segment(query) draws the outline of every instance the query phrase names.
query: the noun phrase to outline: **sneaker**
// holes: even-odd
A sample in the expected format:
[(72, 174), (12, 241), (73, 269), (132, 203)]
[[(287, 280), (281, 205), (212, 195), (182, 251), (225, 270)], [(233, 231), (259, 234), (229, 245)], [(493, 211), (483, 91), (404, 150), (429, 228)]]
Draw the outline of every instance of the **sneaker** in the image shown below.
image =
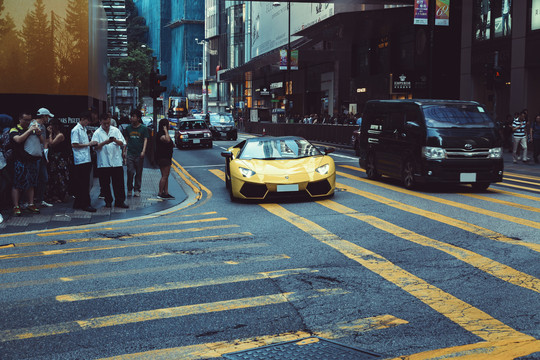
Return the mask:
[(165, 195), (158, 194), (157, 197), (160, 199), (166, 200), (167, 198), (166, 199)]
[(513, 160), (513, 163), (516, 164), (517, 162), (517, 160)]
[(164, 197), (168, 199), (175, 199), (175, 197), (169, 194), (165, 194)]
[(97, 210), (91, 206), (89, 206), (81, 208), (81, 210), (88, 212), (90, 212), (95, 213)]
[(130, 207), (128, 205), (124, 203), (119, 203), (121, 204), (115, 204), (115, 208), (122, 208), (126, 209)]
[(127, 197), (131, 197), (132, 195), (132, 190), (128, 190), (127, 193)]
[(20, 216), (22, 215), (21, 208), (19, 206), (15, 206), (14, 208), (13, 206), (13, 215), (16, 216)]
[(45, 201), (42, 201), (40, 205), (42, 206), (40, 207), (52, 207), (53, 205)]
[(139, 191), (135, 191), (134, 193), (134, 197), (140, 197), (141, 192)]
[(39, 214), (40, 212), (40, 210), (33, 204), (29, 204), (27, 208), (25, 209), (28, 211), (32, 213)]

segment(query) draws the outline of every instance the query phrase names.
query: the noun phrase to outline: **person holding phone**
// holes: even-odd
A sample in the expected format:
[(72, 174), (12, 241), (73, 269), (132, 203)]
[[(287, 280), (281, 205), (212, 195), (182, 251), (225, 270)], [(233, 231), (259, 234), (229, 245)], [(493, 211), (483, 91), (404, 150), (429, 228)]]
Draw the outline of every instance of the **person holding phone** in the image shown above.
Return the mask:
[(119, 129), (111, 125), (111, 118), (106, 114), (102, 114), (100, 121), (100, 127), (93, 133), (92, 140), (97, 142), (96, 148), (97, 158), (98, 175), (102, 186), (101, 190), (104, 197), (106, 207), (112, 207), (113, 197), (111, 193), (111, 181), (113, 186), (115, 208), (126, 208), (130, 207), (125, 203), (126, 196), (124, 182), (123, 157), (126, 142), (122, 134)]
[(161, 174), (161, 178), (159, 182), (159, 187), (158, 198), (163, 199), (174, 199), (174, 196), (170, 195), (168, 189), (168, 180), (170, 172), (174, 145), (169, 133), (169, 120), (166, 118), (160, 120), (159, 125), (159, 129), (157, 136), (155, 158), (156, 162), (160, 168)]

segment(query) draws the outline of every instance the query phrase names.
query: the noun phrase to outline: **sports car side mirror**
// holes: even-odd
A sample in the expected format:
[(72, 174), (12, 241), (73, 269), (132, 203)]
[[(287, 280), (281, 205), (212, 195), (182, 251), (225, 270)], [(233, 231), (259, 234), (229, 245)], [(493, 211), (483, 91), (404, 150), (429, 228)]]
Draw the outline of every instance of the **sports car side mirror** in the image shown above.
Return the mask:
[(229, 151), (223, 151), (222, 153), (221, 151), (221, 156), (225, 158), (229, 158), (229, 159), (233, 157), (233, 153)]
[(335, 148), (325, 148), (324, 151), (325, 155), (332, 153), (335, 151)]

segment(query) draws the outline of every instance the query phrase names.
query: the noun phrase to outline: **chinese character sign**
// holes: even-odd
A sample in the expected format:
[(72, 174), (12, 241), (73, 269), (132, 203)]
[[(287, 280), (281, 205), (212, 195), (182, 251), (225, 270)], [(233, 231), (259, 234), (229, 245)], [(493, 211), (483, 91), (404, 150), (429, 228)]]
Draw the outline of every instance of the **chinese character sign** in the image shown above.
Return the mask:
[(417, 25), (427, 25), (428, 23), (428, 8), (429, 0), (415, 0), (414, 7), (414, 24)]

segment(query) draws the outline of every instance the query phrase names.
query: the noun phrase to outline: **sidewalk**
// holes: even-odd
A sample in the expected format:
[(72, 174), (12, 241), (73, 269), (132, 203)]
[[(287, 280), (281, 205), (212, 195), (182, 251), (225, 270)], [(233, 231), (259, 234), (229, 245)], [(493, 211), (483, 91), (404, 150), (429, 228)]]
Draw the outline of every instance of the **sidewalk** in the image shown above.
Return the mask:
[[(133, 218), (154, 213), (171, 208), (183, 202), (187, 197), (179, 182), (183, 180), (171, 169), (169, 180), (169, 193), (176, 198), (168, 201), (157, 198), (159, 181), (161, 177), (160, 168), (151, 166), (147, 160), (143, 172), (141, 197), (126, 197), (126, 203), (129, 209), (106, 208), (104, 200), (98, 198), (100, 190), (98, 178), (94, 178), (93, 186), (90, 195), (92, 202), (92, 206), (96, 208), (97, 212), (91, 213), (80, 210), (72, 209), (73, 199), (66, 203), (55, 204), (51, 207), (40, 207), (41, 214), (34, 214), (24, 211), (21, 217), (13, 217), (10, 209), (3, 209), (1, 212), (4, 218), (4, 222), (0, 224), (0, 234), (18, 232), (51, 229), (62, 227), (93, 224), (106, 221)], [(128, 178), (125, 173), (124, 179)]]

